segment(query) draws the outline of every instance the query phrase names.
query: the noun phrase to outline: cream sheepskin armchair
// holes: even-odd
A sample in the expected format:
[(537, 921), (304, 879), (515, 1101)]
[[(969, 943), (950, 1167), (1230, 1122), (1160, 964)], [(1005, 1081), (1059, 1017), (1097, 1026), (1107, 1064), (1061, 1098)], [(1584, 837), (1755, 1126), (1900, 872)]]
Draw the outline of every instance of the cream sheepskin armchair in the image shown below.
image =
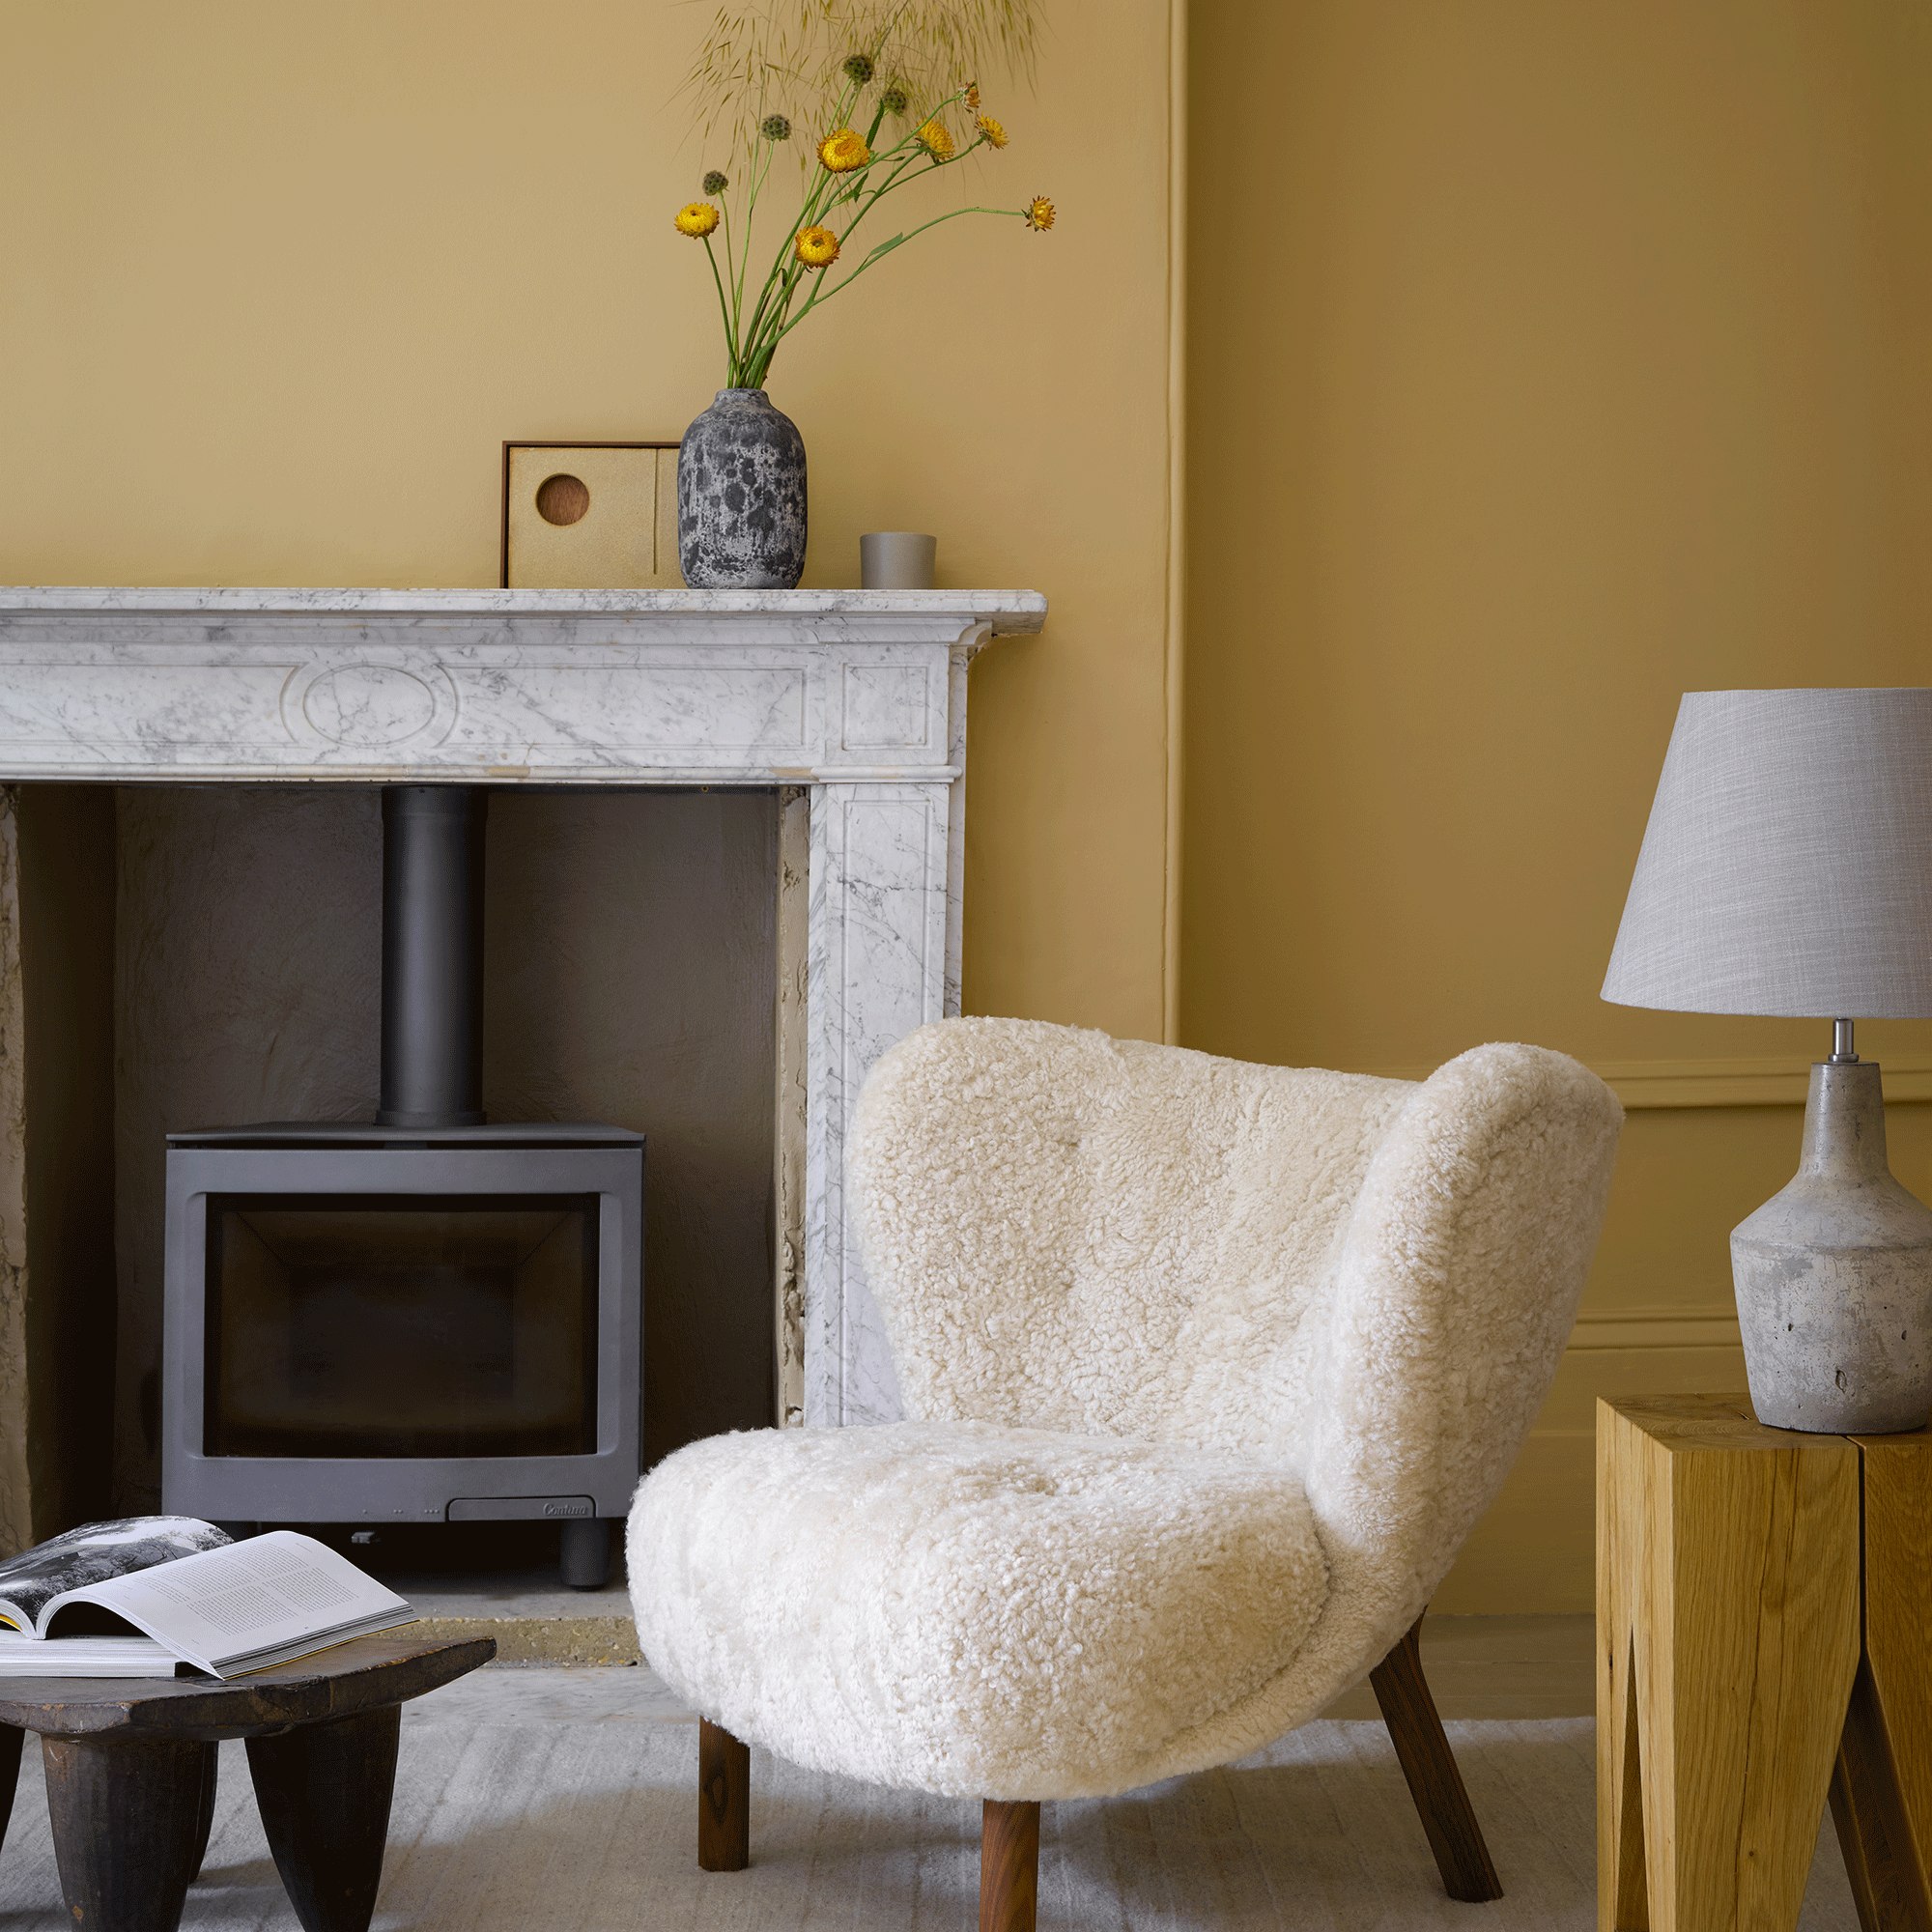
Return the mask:
[(700, 1711), (700, 1861), (711, 1869), (744, 1865), (749, 1740), (802, 1764), (891, 1785), (985, 1800), (981, 1923), (1002, 1932), (1032, 1926), (1039, 1800), (1110, 1794), (1242, 1757), (1306, 1720), (1371, 1671), (1446, 1880), (1457, 1896), (1499, 1895), (1415, 1657), (1413, 1627), (1510, 1467), (1566, 1345), (1605, 1208), (1622, 1112), (1604, 1083), (1564, 1055), (1520, 1044), (1477, 1047), (1420, 1083), (1250, 1065), (1040, 1023), (971, 1018), (924, 1026), (880, 1059), (863, 1091), (848, 1169), (868, 1278), (884, 1316), (910, 1420), (883, 1427), (750, 1432), (707, 1439), (668, 1457), (639, 1489), (627, 1548), (640, 1646), (655, 1669)]

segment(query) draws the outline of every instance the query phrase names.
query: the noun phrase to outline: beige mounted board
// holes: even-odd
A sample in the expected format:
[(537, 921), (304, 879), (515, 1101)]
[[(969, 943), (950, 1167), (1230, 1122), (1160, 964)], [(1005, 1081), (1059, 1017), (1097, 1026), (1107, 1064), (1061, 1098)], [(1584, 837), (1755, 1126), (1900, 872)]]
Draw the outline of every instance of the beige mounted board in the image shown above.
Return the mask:
[(500, 582), (504, 587), (557, 588), (683, 587), (676, 550), (676, 442), (505, 441), (503, 467)]

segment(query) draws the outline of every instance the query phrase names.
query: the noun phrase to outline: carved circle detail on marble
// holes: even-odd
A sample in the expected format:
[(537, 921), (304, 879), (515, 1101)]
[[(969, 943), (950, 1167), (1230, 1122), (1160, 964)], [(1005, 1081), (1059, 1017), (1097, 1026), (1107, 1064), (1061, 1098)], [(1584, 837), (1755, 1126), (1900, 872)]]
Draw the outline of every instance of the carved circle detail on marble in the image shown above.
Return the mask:
[(360, 748), (375, 748), (396, 744), (420, 733), (434, 722), (438, 708), (436, 694), (421, 678), (400, 668), (357, 663), (325, 671), (309, 684), (300, 700), (304, 721), (321, 736), (338, 745)]

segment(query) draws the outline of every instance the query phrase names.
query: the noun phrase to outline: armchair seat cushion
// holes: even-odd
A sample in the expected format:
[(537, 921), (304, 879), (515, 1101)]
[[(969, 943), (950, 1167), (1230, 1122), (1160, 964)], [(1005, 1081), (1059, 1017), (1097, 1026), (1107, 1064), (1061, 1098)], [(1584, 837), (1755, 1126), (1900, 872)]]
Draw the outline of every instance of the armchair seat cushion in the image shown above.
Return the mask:
[(715, 1721), (807, 1766), (945, 1794), (1011, 1800), (1115, 1793), (1200, 1760), (1204, 1731), (1225, 1742), (1228, 1719), (1287, 1668), (1324, 1608), (1328, 1572), (1301, 1484), (1293, 1474), (1220, 1451), (958, 1422), (743, 1433), (702, 1440), (667, 1459), (640, 1489), (628, 1528), (629, 1574), (643, 1651), (660, 1675)]

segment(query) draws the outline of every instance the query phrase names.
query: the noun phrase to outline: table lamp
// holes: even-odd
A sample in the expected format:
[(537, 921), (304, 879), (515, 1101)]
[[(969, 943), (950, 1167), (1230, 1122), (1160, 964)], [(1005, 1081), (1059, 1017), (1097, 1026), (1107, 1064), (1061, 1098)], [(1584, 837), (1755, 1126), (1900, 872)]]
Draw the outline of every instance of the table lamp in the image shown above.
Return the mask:
[(1932, 1410), (1932, 1212), (1893, 1179), (1887, 1164), (1880, 1067), (1855, 1054), (1854, 1018), (1932, 1016), (1932, 689), (1692, 692), (1683, 696), (1602, 994), (1615, 1004), (1678, 1010), (1832, 1018), (1833, 1053), (1811, 1067), (1799, 1171), (1791, 1182), (1731, 1234), (1734, 1280), (1752, 1404), (1762, 1423), (1800, 1431), (1882, 1434), (1921, 1428)]

